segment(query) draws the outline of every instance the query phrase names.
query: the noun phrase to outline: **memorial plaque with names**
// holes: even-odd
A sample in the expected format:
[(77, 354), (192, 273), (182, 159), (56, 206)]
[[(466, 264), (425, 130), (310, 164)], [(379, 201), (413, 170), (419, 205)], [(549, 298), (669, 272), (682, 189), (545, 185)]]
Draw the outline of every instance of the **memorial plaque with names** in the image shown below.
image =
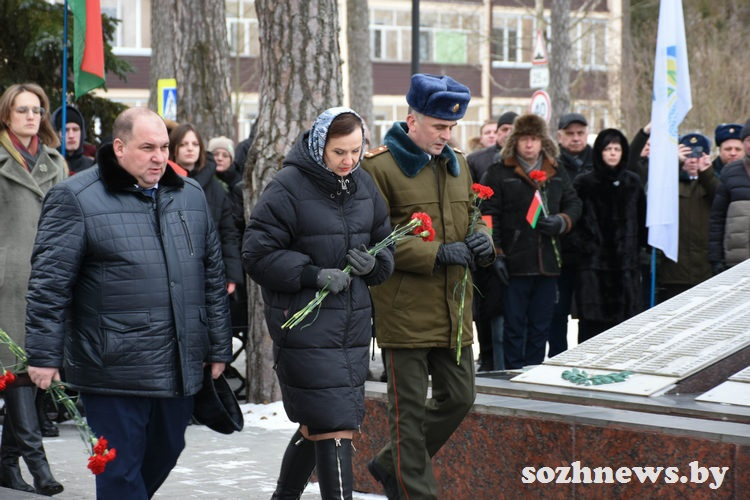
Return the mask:
[[(631, 387), (627, 389), (620, 383), (597, 386), (599, 390), (637, 394), (653, 394), (693, 374), (750, 345), (750, 261), (746, 261), (670, 300), (656, 306), (547, 361), (543, 365), (558, 367), (561, 374), (565, 369), (594, 370), (598, 373), (628, 370), (634, 373), (628, 385), (637, 384), (638, 375), (647, 375), (663, 381), (663, 387), (657, 389), (650, 377), (648, 391)], [(538, 366), (511, 380), (569, 387), (573, 385), (563, 380), (561, 384), (547, 369), (534, 373)]]
[(729, 380), (695, 398), (698, 401), (713, 402), (746, 406), (750, 406), (750, 366), (728, 378)]

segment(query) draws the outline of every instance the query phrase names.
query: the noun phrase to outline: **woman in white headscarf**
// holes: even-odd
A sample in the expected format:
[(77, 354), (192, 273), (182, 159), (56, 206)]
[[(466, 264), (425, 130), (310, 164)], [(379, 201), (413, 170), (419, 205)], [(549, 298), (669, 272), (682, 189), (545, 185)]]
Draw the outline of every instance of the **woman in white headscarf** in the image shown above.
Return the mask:
[[(392, 248), (372, 256), (366, 250), (390, 234), (391, 229), (386, 205), (370, 176), (359, 167), (365, 146), (363, 122), (355, 112), (347, 108), (333, 108), (321, 113), (309, 131), (302, 135), (285, 158), (283, 168), (270, 183), (253, 210), (244, 236), (242, 256), (245, 269), (262, 288), (267, 324), (274, 343), (274, 358), (286, 412), (290, 420), (300, 424), (285, 453), (274, 499), (299, 498), (315, 466), (323, 498), (352, 498), (351, 438), (364, 418), (364, 383), (367, 377), (369, 344), (372, 338), (372, 309), (368, 286), (380, 284), (390, 276), (394, 266)], [(288, 329), (281, 328), (289, 317), (304, 307), (324, 285), (330, 291), (316, 315), (312, 314), (299, 326)], [(348, 263), (352, 266), (351, 276), (342, 270)]]

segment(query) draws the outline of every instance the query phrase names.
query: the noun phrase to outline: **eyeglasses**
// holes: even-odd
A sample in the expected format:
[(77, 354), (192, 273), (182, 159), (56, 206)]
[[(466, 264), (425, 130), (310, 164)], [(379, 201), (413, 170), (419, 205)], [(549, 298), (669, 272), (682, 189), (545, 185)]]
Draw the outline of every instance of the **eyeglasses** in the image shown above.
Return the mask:
[(45, 111), (45, 108), (36, 106), (32, 107), (26, 106), (21, 106), (16, 108), (15, 107), (15, 112), (22, 115), (26, 115), (30, 111), (35, 115), (44, 115)]

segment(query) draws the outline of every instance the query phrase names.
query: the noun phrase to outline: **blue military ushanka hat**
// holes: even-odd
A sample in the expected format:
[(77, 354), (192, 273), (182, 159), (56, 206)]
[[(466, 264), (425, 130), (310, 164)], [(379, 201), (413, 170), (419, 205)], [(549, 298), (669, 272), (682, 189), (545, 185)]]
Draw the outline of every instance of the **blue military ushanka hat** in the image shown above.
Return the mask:
[(471, 96), (469, 88), (448, 76), (441, 76), (417, 73), (411, 76), (411, 85), (406, 98), (408, 104), (416, 112), (435, 118), (447, 120), (459, 120), (465, 115)]
[(728, 124), (721, 124), (716, 127), (715, 132), (715, 142), (718, 147), (726, 140), (730, 139), (734, 139), (741, 140), (741, 132), (744, 125), (733, 123)]
[(710, 139), (704, 135), (699, 133), (691, 133), (683, 135), (679, 139), (679, 144), (680, 144), (694, 148), (699, 146), (702, 147), (702, 152), (705, 152), (706, 154), (710, 154)]

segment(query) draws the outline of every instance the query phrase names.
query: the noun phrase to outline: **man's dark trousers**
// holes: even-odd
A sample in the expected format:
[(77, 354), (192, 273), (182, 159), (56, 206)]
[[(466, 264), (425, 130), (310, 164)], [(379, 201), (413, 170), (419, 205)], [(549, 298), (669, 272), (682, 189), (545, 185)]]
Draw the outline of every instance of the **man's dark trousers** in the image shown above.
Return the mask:
[(110, 448), (116, 448), (116, 458), (107, 464), (105, 471), (96, 477), (97, 498), (112, 500), (138, 500), (150, 498), (167, 478), (185, 445), (185, 431), (192, 415), (193, 397), (165, 398), (155, 398), (82, 394), (82, 399), (88, 422), (94, 433), (107, 439)]
[(556, 290), (556, 277), (550, 276), (531, 275), (533, 276), (511, 276), (509, 285), (506, 291), (505, 302), (505, 318), (504, 341), (506, 369), (516, 369), (531, 365), (541, 364), (545, 355), (545, 349), (553, 314)]

